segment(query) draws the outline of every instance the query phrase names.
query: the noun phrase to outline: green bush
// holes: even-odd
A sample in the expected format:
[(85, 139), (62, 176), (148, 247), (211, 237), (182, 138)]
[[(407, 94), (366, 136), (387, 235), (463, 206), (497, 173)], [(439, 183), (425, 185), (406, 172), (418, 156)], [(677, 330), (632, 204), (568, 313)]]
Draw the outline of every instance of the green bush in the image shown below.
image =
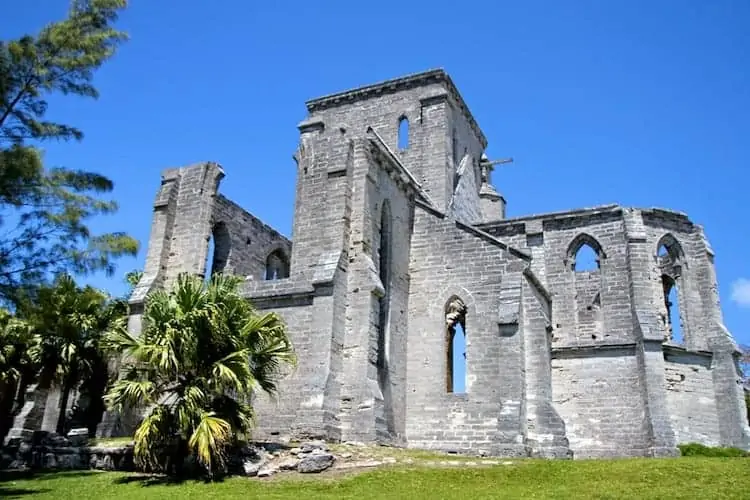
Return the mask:
[(686, 443), (678, 445), (682, 456), (722, 457), (746, 457), (750, 456), (750, 453), (738, 448), (728, 447), (711, 447), (703, 445), (699, 443)]

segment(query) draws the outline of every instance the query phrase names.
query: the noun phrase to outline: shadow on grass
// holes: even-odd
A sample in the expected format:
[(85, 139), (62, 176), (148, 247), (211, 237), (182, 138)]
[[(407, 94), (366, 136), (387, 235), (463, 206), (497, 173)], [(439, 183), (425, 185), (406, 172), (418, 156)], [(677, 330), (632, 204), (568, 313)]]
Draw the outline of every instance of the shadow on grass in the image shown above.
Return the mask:
[(24, 470), (6, 470), (4, 471), (0, 471), (0, 487), (2, 487), (2, 483), (23, 480), (29, 480), (42, 481), (64, 477), (66, 478), (85, 477), (97, 474), (98, 471), (85, 470), (73, 471), (46, 471)]
[(28, 495), (35, 495), (49, 492), (52, 490), (46, 489), (33, 489), (19, 488), (7, 487), (0, 485), (0, 498), (7, 499), (18, 499)]
[(41, 494), (50, 492), (51, 490), (47, 488), (20, 488), (8, 483), (12, 483), (16, 481), (28, 480), (41, 481), (52, 479), (59, 477), (77, 477), (90, 475), (90, 472), (86, 471), (71, 472), (23, 471), (0, 471), (0, 498), (7, 499), (19, 499), (25, 496)]
[(179, 477), (162, 475), (140, 474), (135, 474), (117, 478), (113, 480), (113, 484), (128, 484), (137, 483), (144, 487), (155, 486), (162, 486), (203, 483), (212, 484), (223, 482), (224, 477), (219, 477), (212, 480), (207, 478), (185, 477)]

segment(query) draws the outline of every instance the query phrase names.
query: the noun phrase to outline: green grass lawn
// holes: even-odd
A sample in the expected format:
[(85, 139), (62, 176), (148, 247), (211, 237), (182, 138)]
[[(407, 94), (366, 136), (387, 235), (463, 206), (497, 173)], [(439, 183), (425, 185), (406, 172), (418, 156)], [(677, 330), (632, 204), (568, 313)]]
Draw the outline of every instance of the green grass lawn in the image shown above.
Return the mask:
[(228, 498), (299, 499), (301, 495), (313, 499), (347, 498), (366, 499), (390, 498), (407, 499), (451, 499), (528, 498), (551, 499), (580, 498), (613, 499), (680, 499), (685, 498), (708, 499), (750, 498), (750, 460), (742, 458), (679, 458), (675, 459), (630, 459), (603, 461), (550, 461), (526, 460), (490, 467), (416, 467), (392, 466), (361, 473), (308, 476), (279, 475), (270, 481), (237, 477), (213, 484), (194, 481), (179, 483), (146, 480), (142, 475), (83, 471), (24, 475), (0, 472), (0, 498), (98, 499), (179, 498), (221, 499)]

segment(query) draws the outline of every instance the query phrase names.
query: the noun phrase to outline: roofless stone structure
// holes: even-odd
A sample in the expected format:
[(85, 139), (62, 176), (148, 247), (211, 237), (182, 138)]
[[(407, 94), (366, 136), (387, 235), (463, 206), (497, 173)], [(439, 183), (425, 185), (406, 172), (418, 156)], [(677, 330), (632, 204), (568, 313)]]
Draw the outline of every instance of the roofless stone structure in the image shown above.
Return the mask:
[[(277, 402), (258, 396), (258, 438), (318, 438), (387, 443), (403, 446), (514, 456), (571, 457), (658, 456), (674, 454), (678, 443), (693, 442), (749, 448), (750, 434), (736, 360), (738, 348), (722, 321), (712, 250), (701, 227), (680, 212), (609, 205), (506, 220), (505, 199), (491, 184), (492, 163), (483, 155), (488, 142), (450, 77), (443, 70), (433, 70), (308, 101), (308, 116), (300, 124), (292, 242), (219, 193), (223, 169), (211, 162), (164, 171), (155, 202), (145, 273), (131, 299), (130, 329), (137, 333), (146, 292), (170, 284), (179, 273), (231, 272), (247, 276), (243, 292), (259, 309), (278, 311), (286, 321), (299, 357), (299, 368), (285, 380)], [(104, 435), (127, 431), (123, 416), (107, 415), (100, 429)], [(582, 268), (584, 250), (594, 255), (591, 268)], [(211, 237), (214, 241), (212, 262), (206, 262)], [(466, 362), (459, 380), (457, 361)]]

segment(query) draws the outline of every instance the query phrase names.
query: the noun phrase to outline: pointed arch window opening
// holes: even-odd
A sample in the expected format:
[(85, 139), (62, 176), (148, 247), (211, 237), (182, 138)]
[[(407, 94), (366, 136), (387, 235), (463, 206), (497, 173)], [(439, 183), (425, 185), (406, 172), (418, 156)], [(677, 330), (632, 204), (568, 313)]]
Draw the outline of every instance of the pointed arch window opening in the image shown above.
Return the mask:
[(466, 377), (467, 371), (466, 344), (466, 306), (460, 298), (454, 297), (446, 304), (446, 389), (447, 393), (460, 394), (466, 393)]
[(663, 236), (659, 241), (656, 252), (656, 259), (661, 275), (661, 283), (663, 292), (664, 308), (662, 315), (666, 331), (664, 340), (676, 344), (684, 344), (686, 329), (682, 300), (682, 285), (685, 279), (684, 274), (686, 264), (683, 251), (679, 242), (673, 235), (668, 233)]
[(600, 256), (593, 246), (588, 243), (583, 243), (575, 253), (572, 264), (572, 269), (576, 272), (592, 272), (600, 269)]

